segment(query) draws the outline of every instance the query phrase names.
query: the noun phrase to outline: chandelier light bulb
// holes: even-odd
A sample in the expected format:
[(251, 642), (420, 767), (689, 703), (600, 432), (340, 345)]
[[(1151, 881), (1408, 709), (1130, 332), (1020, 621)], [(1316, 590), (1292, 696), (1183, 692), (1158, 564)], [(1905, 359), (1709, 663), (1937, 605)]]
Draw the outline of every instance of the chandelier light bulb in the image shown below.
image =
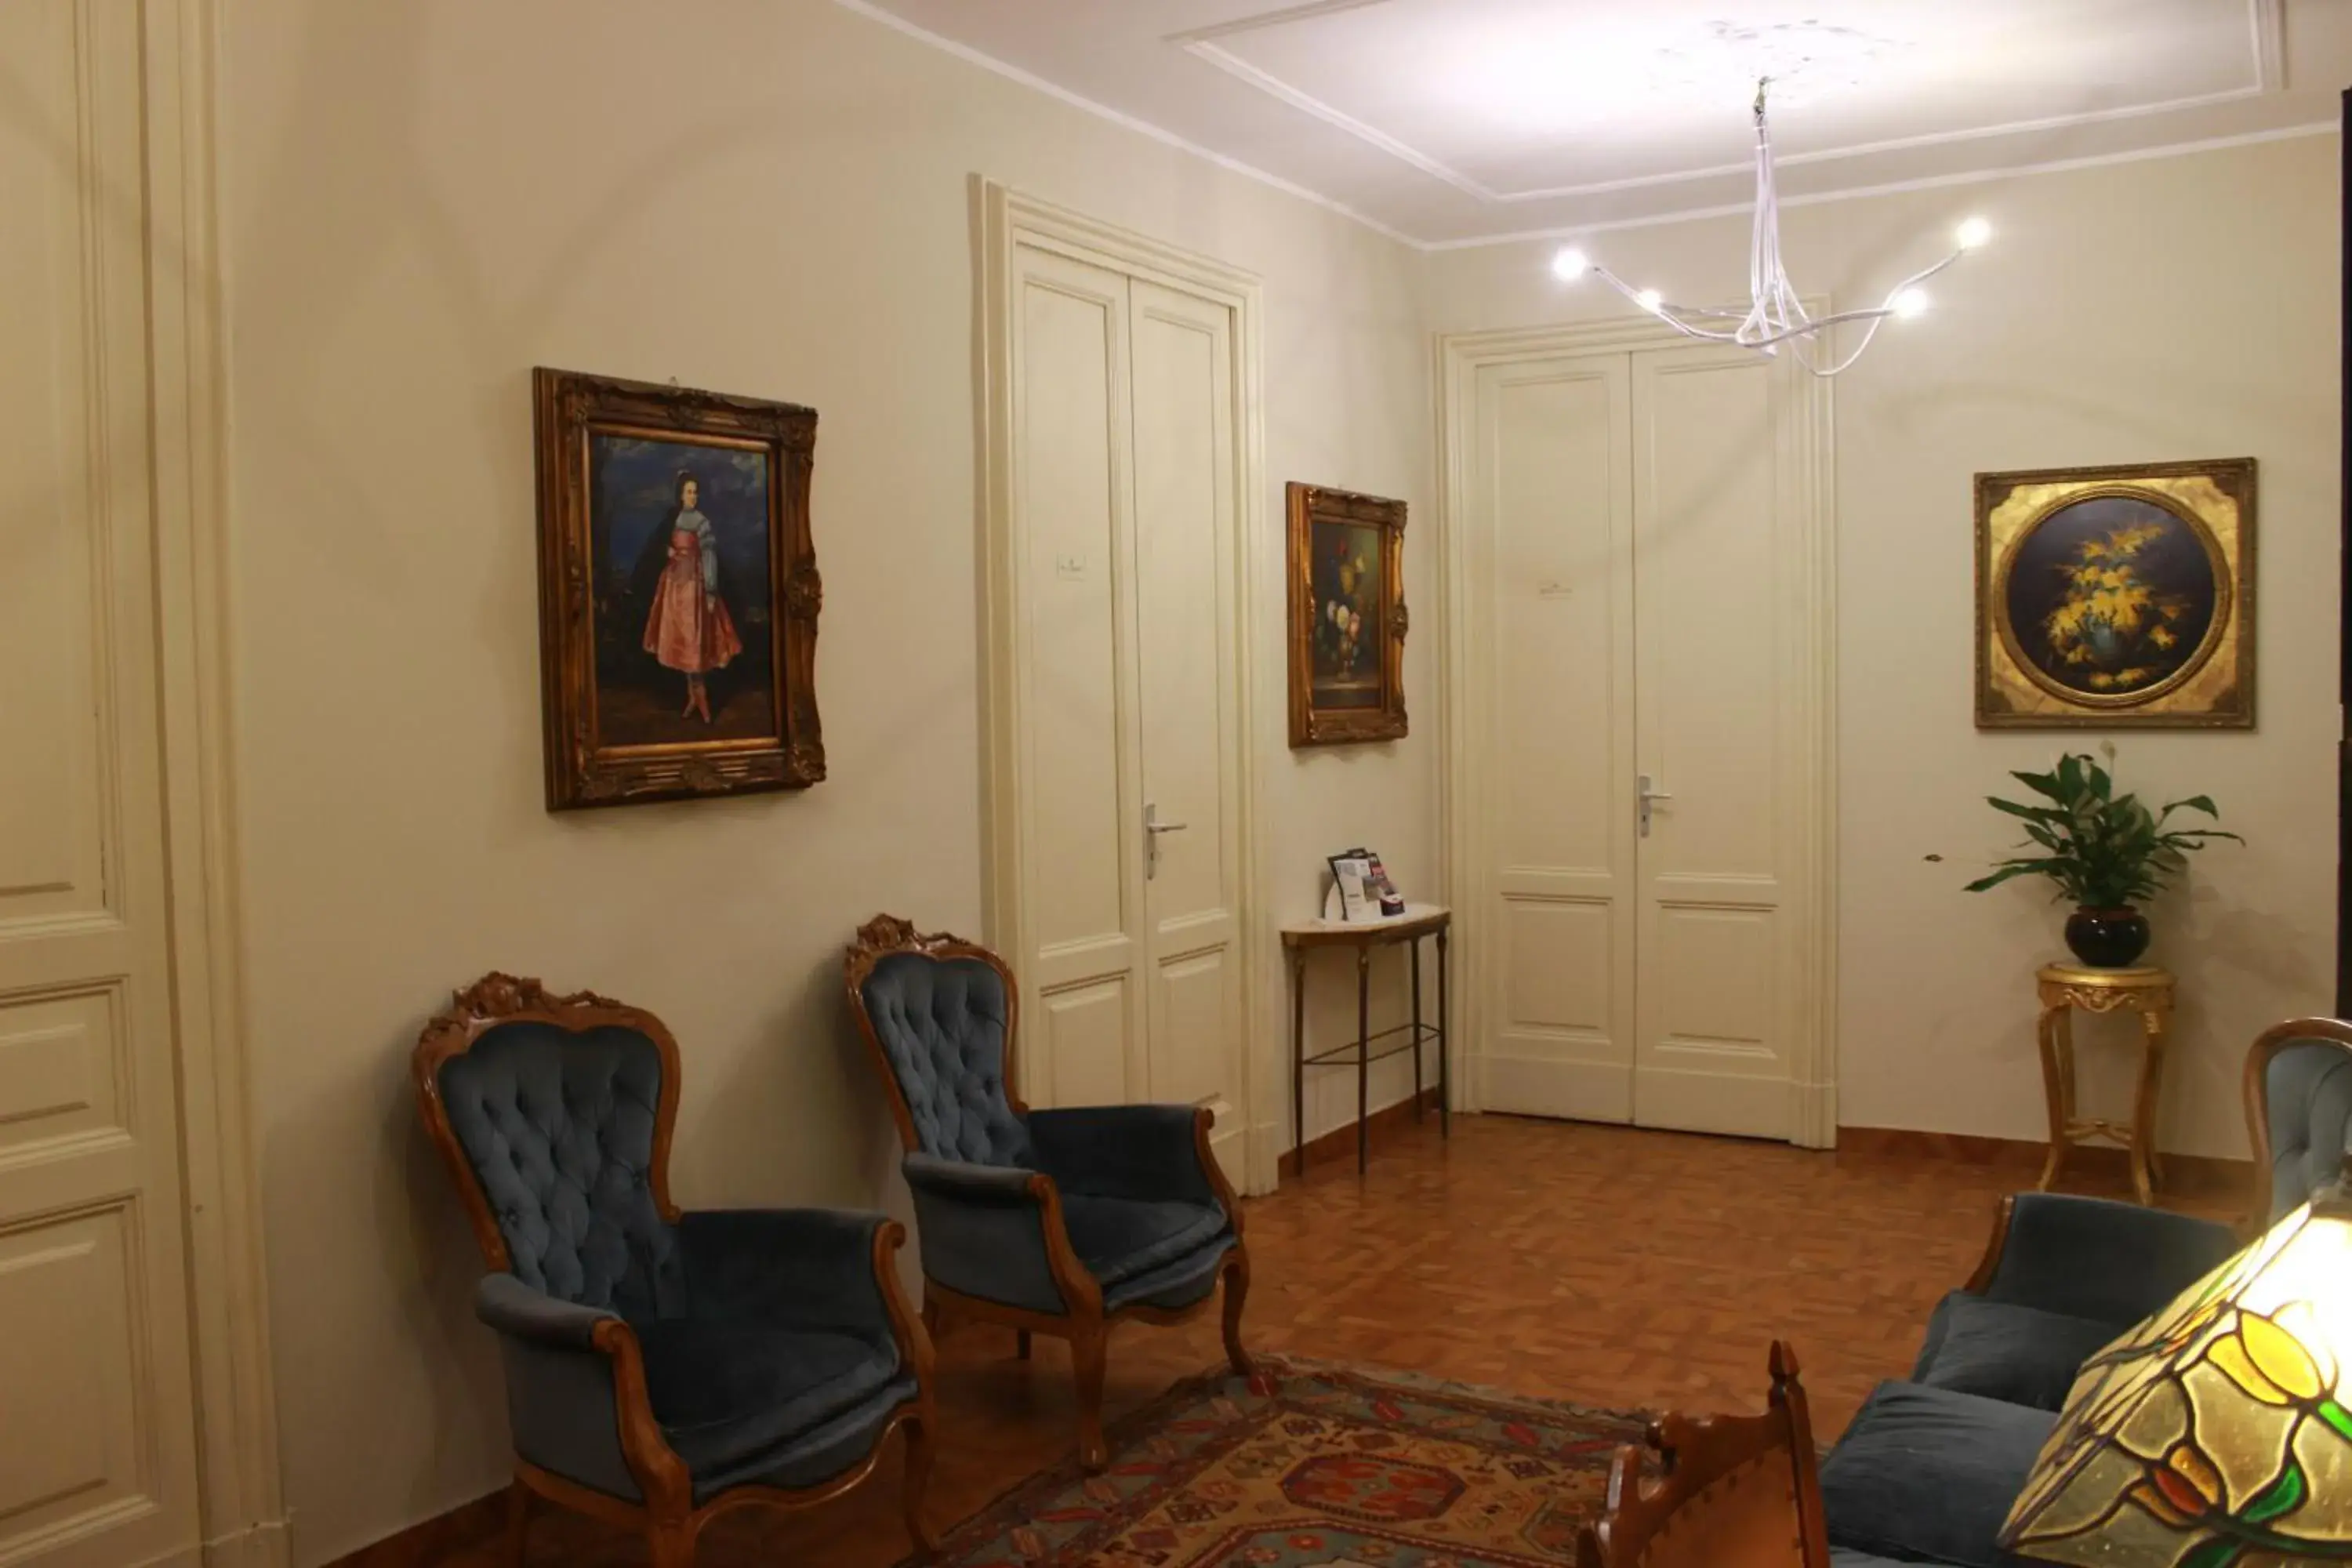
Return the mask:
[(1660, 311), (1664, 303), (1662, 294), (1656, 289), (1646, 289), (1639, 291), (1635, 298), (1635, 301), (1642, 309), (1654, 313)]
[(1992, 231), (1989, 221), (1981, 216), (1970, 216), (1960, 223), (1954, 233), (1957, 246), (1963, 251), (1973, 250), (1980, 247), (1990, 240)]
[(1900, 289), (1889, 302), (1889, 307), (1896, 318), (1909, 320), (1923, 314), (1929, 307), (1931, 300), (1926, 290), (1916, 287)]
[(1557, 252), (1552, 261), (1551, 268), (1555, 277), (1565, 283), (1580, 280), (1589, 270), (1591, 263), (1585, 252), (1575, 247), (1566, 247)]

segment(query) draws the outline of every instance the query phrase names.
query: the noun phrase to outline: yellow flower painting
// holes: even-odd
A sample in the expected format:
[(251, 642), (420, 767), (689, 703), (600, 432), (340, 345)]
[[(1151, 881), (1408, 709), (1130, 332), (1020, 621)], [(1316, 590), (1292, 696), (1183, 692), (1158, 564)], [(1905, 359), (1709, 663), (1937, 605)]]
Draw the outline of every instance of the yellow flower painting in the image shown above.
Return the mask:
[(2056, 508), (2020, 539), (2010, 570), (2006, 606), (2018, 647), (2033, 669), (2063, 690), (2112, 700), (2157, 689), (2183, 672), (2203, 651), (2215, 620), (2219, 585), (2211, 563), (2190, 521), (2147, 499), (2107, 493)]
[(2189, 595), (2164, 592), (2143, 577), (2137, 563), (2144, 550), (2165, 534), (2162, 526), (2140, 521), (2116, 528), (2075, 545), (2075, 559), (2056, 568), (2064, 581), (2063, 597), (2042, 621), (2051, 651), (2095, 691), (2127, 691), (2152, 682), (2173, 662), (2165, 657), (2182, 645), (2179, 628), (2195, 607)]

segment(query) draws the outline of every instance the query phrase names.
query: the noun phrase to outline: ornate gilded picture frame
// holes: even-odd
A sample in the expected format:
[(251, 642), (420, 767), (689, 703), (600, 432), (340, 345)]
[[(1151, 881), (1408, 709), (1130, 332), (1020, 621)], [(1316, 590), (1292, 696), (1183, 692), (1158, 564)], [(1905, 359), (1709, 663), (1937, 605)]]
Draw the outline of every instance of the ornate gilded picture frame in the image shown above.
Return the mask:
[(814, 682), (814, 658), (822, 590), (812, 543), (809, 497), (817, 413), (796, 405), (541, 368), (534, 372), (546, 805), (556, 810), (804, 787), (824, 778), (825, 763)]
[(1402, 594), (1402, 545), (1408, 508), (1397, 500), (1293, 482), (1287, 486), (1289, 744), (1297, 747), (1399, 739), (1409, 732), (1402, 682), (1402, 648), (1410, 620)]
[(2252, 728), (2255, 718), (2256, 462), (2245, 458), (2189, 462), (1979, 474), (1976, 478), (1976, 716), (1979, 728)]

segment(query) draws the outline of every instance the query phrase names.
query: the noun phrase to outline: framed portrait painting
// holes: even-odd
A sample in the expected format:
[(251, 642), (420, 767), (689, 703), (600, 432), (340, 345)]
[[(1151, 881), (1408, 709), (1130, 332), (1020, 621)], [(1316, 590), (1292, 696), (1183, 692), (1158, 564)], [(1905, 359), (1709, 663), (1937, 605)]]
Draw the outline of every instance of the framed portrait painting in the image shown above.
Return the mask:
[(1293, 482), (1287, 486), (1290, 744), (1295, 747), (1395, 739), (1409, 732), (1401, 672), (1408, 617), (1402, 593), (1402, 542), (1407, 510), (1405, 502)]
[(813, 679), (821, 593), (811, 534), (809, 495), (817, 414), (802, 406), (539, 368), (535, 374), (546, 803), (551, 810), (803, 787), (824, 778), (825, 764)]
[(1977, 598), (1976, 712), (1979, 728), (2251, 728), (2254, 724), (2256, 475), (2252, 458), (2194, 462), (1980, 474), (1976, 479)]

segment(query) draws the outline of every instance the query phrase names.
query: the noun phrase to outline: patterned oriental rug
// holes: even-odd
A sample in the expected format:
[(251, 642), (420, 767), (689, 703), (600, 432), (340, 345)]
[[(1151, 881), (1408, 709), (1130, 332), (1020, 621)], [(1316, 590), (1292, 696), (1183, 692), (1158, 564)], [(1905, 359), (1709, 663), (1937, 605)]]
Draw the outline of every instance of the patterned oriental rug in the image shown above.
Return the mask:
[(1118, 1426), (1108, 1470), (1087, 1478), (1071, 1463), (1033, 1477), (947, 1534), (935, 1568), (1554, 1568), (1574, 1561), (1577, 1527), (1599, 1512), (1614, 1449), (1641, 1438), (1643, 1419), (1383, 1371), (1360, 1370), (1297, 1358), (1259, 1357), (1260, 1374), (1246, 1382), (1223, 1369), (1185, 1380)]

